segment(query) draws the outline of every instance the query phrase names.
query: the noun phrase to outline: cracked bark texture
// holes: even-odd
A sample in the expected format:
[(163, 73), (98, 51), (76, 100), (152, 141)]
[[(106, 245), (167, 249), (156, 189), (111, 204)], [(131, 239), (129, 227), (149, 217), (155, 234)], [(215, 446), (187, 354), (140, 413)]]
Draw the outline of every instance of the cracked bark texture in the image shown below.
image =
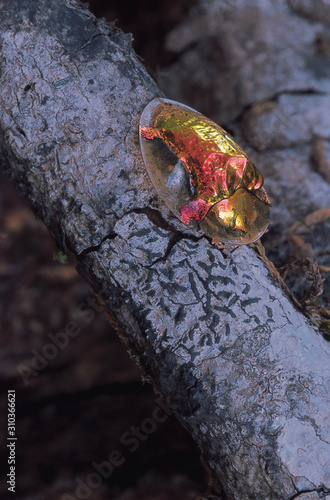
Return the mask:
[[(212, 246), (202, 233), (194, 232), (175, 219), (156, 195), (145, 172), (138, 146), (138, 122), (141, 111), (151, 99), (162, 94), (134, 54), (129, 36), (95, 18), (75, 0), (13, 0), (1, 3), (1, 93), (0, 139), (3, 170), (38, 217), (48, 226), (59, 245), (72, 251), (79, 257), (79, 272), (86, 277), (105, 302), (132, 353), (158, 389), (175, 409), (178, 418), (194, 437), (227, 499), (306, 499), (327, 498), (330, 487), (329, 398), (330, 392), (329, 345), (290, 302), (270, 271), (250, 247), (241, 247), (225, 253)], [(320, 110), (324, 107), (329, 84), (328, 74), (316, 68), (314, 81), (302, 62), (307, 55), (301, 46), (301, 60), (293, 49), (292, 68), (287, 54), (272, 60), (253, 58), (253, 46), (264, 31), (257, 32), (248, 46), (242, 30), (232, 36), (236, 21), (241, 27), (244, 5), (240, 2), (214, 2), (200, 2), (197, 10), (193, 12), (186, 24), (171, 35), (174, 45), (196, 26), (201, 41), (207, 27), (212, 40), (220, 40), (215, 31), (221, 20), (222, 51), (230, 58), (235, 54), (249, 63), (228, 68), (222, 84), (221, 120), (235, 120), (247, 106), (281, 93), (316, 90)], [(290, 159), (302, 169), (301, 178), (312, 188), (303, 192), (311, 196), (318, 208), (330, 201), (330, 187), (316, 174), (310, 174), (307, 163), (309, 144), (280, 137), (275, 155), (266, 149), (275, 140), (258, 121), (263, 118), (251, 108), (245, 114), (245, 137), (260, 153), (261, 164), (277, 169), (278, 183), (271, 184), (276, 224), (287, 224), (275, 213), (282, 213), (283, 203), (291, 216), (290, 196), (283, 199), (283, 182), (291, 188), (291, 178), (282, 165)], [(276, 17), (280, 31), (269, 36), (269, 47), (285, 34), (296, 41), (294, 29), (300, 30), (307, 45), (320, 27), (294, 14), (300, 2), (285, 3), (251, 2), (260, 19), (267, 12)], [(316, 107), (301, 99), (301, 114), (306, 106), (313, 111)], [(313, 137), (313, 127), (307, 127), (302, 136)], [(234, 91), (240, 84), (243, 89), (238, 100)], [(188, 35), (180, 50), (192, 43)], [(264, 72), (256, 71), (261, 63), (266, 63)], [(286, 106), (285, 95), (280, 100), (280, 105)], [(289, 115), (295, 120), (296, 110)]]

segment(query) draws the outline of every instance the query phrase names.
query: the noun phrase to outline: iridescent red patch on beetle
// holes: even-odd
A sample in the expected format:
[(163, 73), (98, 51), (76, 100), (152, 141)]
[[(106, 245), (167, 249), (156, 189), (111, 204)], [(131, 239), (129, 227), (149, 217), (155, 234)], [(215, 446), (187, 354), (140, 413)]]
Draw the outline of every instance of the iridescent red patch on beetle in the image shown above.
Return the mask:
[(196, 221), (217, 244), (225, 246), (249, 243), (259, 238), (267, 229), (269, 218), (269, 200), (263, 188), (263, 177), (232, 137), (216, 124), (196, 111), (184, 105), (165, 99), (154, 99), (143, 111), (140, 122), (140, 139), (141, 149), (146, 168), (157, 193), (175, 215), (186, 225)]

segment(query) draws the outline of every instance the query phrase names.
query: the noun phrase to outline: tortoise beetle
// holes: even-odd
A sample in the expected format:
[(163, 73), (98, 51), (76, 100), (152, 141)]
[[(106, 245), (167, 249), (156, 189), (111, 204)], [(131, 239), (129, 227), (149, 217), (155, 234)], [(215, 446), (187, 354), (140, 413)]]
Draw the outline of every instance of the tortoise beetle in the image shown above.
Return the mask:
[(156, 98), (147, 105), (141, 115), (139, 129), (141, 151), (147, 172), (158, 195), (177, 218), (186, 225), (193, 225), (197, 222), (206, 235), (210, 236), (214, 244), (221, 248), (236, 245), (248, 244), (259, 239), (267, 229), (269, 222), (269, 209), (270, 203), (263, 187), (263, 177), (232, 137), (222, 128), (192, 108), (168, 99)]

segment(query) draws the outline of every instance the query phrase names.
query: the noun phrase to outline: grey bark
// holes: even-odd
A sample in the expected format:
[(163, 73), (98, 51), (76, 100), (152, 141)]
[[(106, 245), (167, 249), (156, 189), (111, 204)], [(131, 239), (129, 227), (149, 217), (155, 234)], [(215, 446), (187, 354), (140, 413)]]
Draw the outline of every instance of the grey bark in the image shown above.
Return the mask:
[(0, 139), (3, 170), (38, 217), (48, 226), (59, 245), (74, 252), (80, 260), (79, 271), (102, 297), (131, 352), (156, 387), (173, 407), (178, 418), (194, 437), (215, 477), (228, 499), (306, 499), (326, 498), (330, 493), (329, 397), (330, 393), (329, 345), (290, 301), (270, 270), (249, 246), (222, 253), (201, 234), (180, 223), (157, 197), (144, 169), (138, 145), (138, 123), (140, 114), (146, 104), (161, 93), (134, 54), (129, 36), (95, 18), (75, 0), (0, 1), (1, 71)]

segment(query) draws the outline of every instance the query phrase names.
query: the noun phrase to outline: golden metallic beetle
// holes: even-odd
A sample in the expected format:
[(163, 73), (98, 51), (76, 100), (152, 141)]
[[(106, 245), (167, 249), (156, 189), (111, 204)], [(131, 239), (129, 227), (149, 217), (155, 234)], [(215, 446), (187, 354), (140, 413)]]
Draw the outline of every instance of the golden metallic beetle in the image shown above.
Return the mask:
[(166, 99), (154, 99), (147, 105), (141, 116), (139, 129), (141, 150), (148, 174), (158, 194), (168, 207), (184, 224), (189, 225), (197, 222), (202, 230), (220, 247), (247, 244), (259, 239), (266, 230), (269, 222), (269, 200), (263, 187), (263, 177), (241, 148), (225, 130), (198, 112), (182, 104)]

